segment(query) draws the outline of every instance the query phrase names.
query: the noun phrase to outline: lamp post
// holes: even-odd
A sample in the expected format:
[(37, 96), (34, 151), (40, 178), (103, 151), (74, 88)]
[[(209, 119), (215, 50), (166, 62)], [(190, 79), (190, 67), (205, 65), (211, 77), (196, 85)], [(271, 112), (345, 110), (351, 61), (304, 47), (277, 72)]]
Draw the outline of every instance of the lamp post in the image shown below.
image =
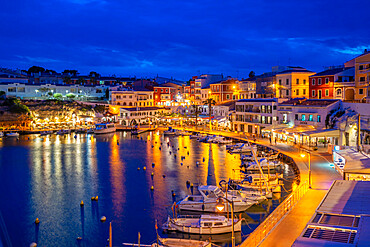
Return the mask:
[[(308, 160), (309, 176), (309, 188), (312, 189), (311, 182), (311, 169), (310, 165), (311, 161), (311, 154), (308, 150), (302, 149), (302, 150), (308, 154)], [(301, 153), (300, 155), (303, 159), (306, 155), (304, 153)]]
[(224, 199), (230, 206), (231, 210), (232, 228), (232, 247), (235, 247), (235, 243), (234, 228), (234, 216), (233, 201), (231, 201), (225, 198), (218, 198), (218, 202), (217, 203), (216, 208), (219, 212), (223, 212), (225, 207), (225, 205), (223, 201)]

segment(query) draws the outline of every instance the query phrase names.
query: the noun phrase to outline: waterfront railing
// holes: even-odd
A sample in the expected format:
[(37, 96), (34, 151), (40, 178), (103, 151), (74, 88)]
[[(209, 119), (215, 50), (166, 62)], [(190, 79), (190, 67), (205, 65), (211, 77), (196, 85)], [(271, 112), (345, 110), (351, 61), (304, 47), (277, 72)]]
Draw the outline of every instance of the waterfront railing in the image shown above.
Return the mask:
[(302, 183), (282, 202), (263, 222), (243, 241), (240, 246), (241, 247), (257, 246), (261, 244), (261, 243), (269, 234), (279, 223), (284, 217), (288, 213), (289, 213), (308, 190), (309, 188), (307, 181)]

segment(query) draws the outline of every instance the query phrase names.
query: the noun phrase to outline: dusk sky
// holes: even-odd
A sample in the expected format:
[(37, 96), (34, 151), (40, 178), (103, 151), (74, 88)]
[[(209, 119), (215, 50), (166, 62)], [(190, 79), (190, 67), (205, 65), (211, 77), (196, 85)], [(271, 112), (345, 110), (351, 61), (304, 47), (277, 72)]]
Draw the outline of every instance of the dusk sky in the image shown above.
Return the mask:
[(49, 0), (45, 1), (25, 0), (2, 0), (1, 8), (0, 67), (27, 69), (34, 64), (60, 72), (66, 69), (77, 69), (82, 75), (94, 70), (104, 75), (148, 77), (157, 75), (185, 80), (200, 73), (221, 73), (235, 77), (246, 78), (251, 70), (260, 73), (271, 71), (271, 67), (277, 65), (296, 65), (315, 71), (323, 70), (324, 66), (339, 65), (370, 48), (369, 0), (336, 1), (314, 0), (305, 1), (291, 0), (278, 1), (204, 0), (179, 1), (143, 0), (126, 1), (122, 0)]

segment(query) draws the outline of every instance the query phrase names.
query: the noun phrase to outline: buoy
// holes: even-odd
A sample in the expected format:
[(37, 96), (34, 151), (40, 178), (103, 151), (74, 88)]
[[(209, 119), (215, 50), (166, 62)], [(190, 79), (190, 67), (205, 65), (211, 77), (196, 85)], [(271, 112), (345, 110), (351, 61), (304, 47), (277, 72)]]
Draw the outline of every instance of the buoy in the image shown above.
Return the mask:
[(189, 166), (186, 167), (189, 169)]
[(191, 182), (190, 187), (193, 187), (193, 183), (192, 184)]
[(95, 197), (91, 197), (91, 200), (94, 201), (95, 199)]
[(77, 137), (77, 135), (74, 135), (75, 140)]
[(83, 200), (81, 200), (80, 205), (82, 208), (84, 205), (84, 204)]
[(186, 185), (190, 185), (190, 182), (188, 181), (186, 181)]
[(82, 237), (77, 237), (77, 240), (80, 241), (82, 240)]
[(36, 218), (35, 223), (35, 224), (39, 224), (40, 222), (39, 218)]
[(189, 151), (187, 153), (189, 156)]
[(170, 150), (169, 152), (170, 156), (172, 153)]
[(146, 166), (145, 167), (144, 165), (143, 170), (146, 170)]
[(182, 167), (183, 164), (184, 163), (180, 163)]
[(174, 191), (175, 190), (170, 191), (172, 192), (172, 196), (175, 197), (176, 195)]
[(154, 186), (151, 186), (151, 190), (154, 190)]
[(155, 145), (152, 145), (152, 149), (154, 146)]
[(155, 167), (155, 163), (152, 163), (152, 167)]
[(159, 147), (159, 150), (161, 150), (161, 147)]
[(162, 175), (163, 178), (167, 177), (165, 176), (167, 175)]
[(37, 243), (33, 242), (30, 244), (30, 247), (36, 247), (37, 245)]
[(106, 221), (106, 217), (104, 216), (103, 215), (100, 219), (101, 222), (105, 222)]
[(98, 196), (96, 196), (95, 199), (95, 201), (98, 201)]
[(152, 171), (151, 176), (154, 176), (154, 172), (153, 173)]
[(180, 150), (180, 148), (177, 149)]
[(140, 170), (140, 167), (138, 167), (137, 170)]
[(186, 145), (184, 148), (187, 149)]
[(117, 139), (117, 145), (119, 145), (119, 141)]
[(204, 163), (205, 159), (203, 156), (203, 161)]

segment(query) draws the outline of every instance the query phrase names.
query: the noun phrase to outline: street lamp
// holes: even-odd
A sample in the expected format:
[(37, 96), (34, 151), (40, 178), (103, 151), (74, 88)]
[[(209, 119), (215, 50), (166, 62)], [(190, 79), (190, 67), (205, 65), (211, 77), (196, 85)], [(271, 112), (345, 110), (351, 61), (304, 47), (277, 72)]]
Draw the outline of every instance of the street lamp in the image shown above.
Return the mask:
[(223, 201), (224, 199), (230, 206), (231, 210), (232, 228), (232, 247), (235, 247), (235, 243), (234, 228), (234, 216), (233, 201), (231, 201), (225, 198), (221, 198), (220, 196), (217, 201), (216, 208), (219, 212), (223, 212), (225, 208), (225, 205)]
[[(308, 155), (308, 160), (309, 176), (309, 188), (312, 189), (311, 182), (311, 166), (310, 168), (311, 164), (310, 166), (311, 160), (311, 153), (308, 151), (303, 149), (303, 151), (307, 153)], [(306, 155), (304, 153), (301, 153), (300, 155), (303, 159)]]

